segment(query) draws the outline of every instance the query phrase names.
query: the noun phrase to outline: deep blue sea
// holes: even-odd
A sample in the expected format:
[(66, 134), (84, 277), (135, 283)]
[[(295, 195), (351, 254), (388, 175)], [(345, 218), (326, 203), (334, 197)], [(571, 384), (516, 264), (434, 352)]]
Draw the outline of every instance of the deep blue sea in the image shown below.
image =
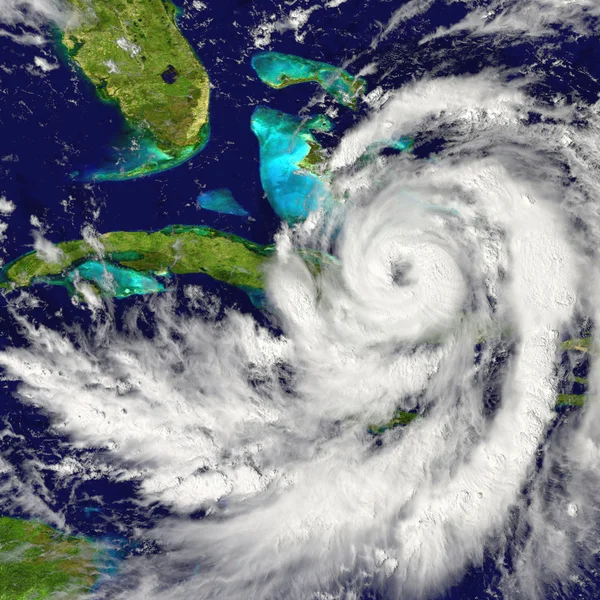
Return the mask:
[[(45, 237), (54, 242), (78, 238), (83, 225), (92, 224), (100, 233), (115, 230), (157, 230), (171, 224), (204, 224), (262, 243), (271, 242), (281, 223), (266, 200), (259, 180), (258, 143), (249, 126), (251, 114), (259, 103), (294, 115), (303, 110), (317, 89), (309, 83), (277, 91), (264, 86), (249, 65), (254, 49), (250, 33), (267, 13), (279, 14), (281, 3), (270, 0), (208, 0), (204, 9), (198, 12), (190, 2), (183, 2), (180, 26), (205, 65), (213, 86), (210, 104), (211, 135), (205, 149), (182, 166), (154, 175), (129, 181), (78, 183), (69, 175), (83, 166), (101, 165), (124, 127), (117, 109), (99, 101), (91, 84), (78, 78), (74, 70), (63, 63), (51, 76), (35, 74), (22, 67), (32, 64), (39, 50), (0, 36), (0, 93), (0, 193), (15, 203), (3, 248), (5, 263), (32, 249), (32, 216), (43, 223)], [(396, 89), (414, 79), (483, 72), (487, 67), (505, 67), (507, 79), (535, 72), (538, 76), (533, 95), (545, 102), (560, 94), (568, 103), (574, 96), (588, 103), (596, 102), (600, 89), (600, 40), (576, 34), (567, 27), (547, 44), (503, 38), (501, 34), (475, 37), (459, 31), (419, 46), (422, 36), (461, 21), (469, 10), (463, 2), (433, 2), (426, 11), (382, 37), (374, 50), (369, 45), (404, 2), (384, 0), (347, 0), (337, 8), (314, 11), (302, 42), (296, 41), (293, 30), (277, 34), (268, 49), (295, 54), (345, 67), (353, 74), (375, 60), (380, 65), (376, 75), (364, 75), (370, 88)], [(82, 481), (73, 488), (63, 489), (51, 471), (42, 471), (43, 483), (51, 494), (44, 499), (74, 531), (96, 538), (114, 540), (122, 555), (153, 551), (139, 548), (127, 541), (134, 527), (149, 527), (169, 513), (162, 505), (143, 507), (137, 502), (135, 482), (118, 483), (103, 477)], [(75, 450), (48, 428), (48, 418), (32, 406), (25, 406), (13, 398), (14, 383), (1, 383), (0, 426), (16, 434), (0, 438), (0, 454), (13, 465), (22, 480), (32, 482), (40, 475), (35, 464), (56, 464)], [(511, 556), (490, 555), (438, 600), (497, 598), (501, 568), (510, 570)], [(41, 303), (32, 313), (41, 324), (85, 323), (85, 314), (71, 305), (63, 288), (37, 288)], [(199, 192), (228, 187), (237, 201), (252, 215), (249, 219), (201, 211), (195, 202)], [(198, 275), (185, 281), (198, 281), (222, 298), (224, 307), (233, 306), (252, 312), (263, 324), (269, 323), (241, 292)], [(356, 113), (341, 107), (332, 134), (315, 134), (325, 147), (334, 147), (341, 134), (365, 114), (362, 108)], [(405, 132), (415, 137), (415, 156), (430, 156), (444, 146), (444, 131)], [(0, 298), (0, 331), (2, 344), (18, 345), (24, 343), (4, 307), (13, 297)], [(134, 296), (117, 302), (117, 314), (144, 300)], [(579, 598), (597, 598), (599, 593), (588, 588)], [(0, 512), (11, 505), (11, 498), (0, 498)], [(514, 515), (514, 529), (519, 528), (519, 517)], [(364, 598), (382, 598), (386, 596), (365, 594)], [(85, 462), (85, 450), (77, 456)]]

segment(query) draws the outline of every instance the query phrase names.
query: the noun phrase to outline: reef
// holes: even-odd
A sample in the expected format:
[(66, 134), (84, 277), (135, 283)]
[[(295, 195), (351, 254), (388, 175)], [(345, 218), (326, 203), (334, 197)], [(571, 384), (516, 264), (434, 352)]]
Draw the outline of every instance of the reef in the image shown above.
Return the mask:
[(402, 136), (396, 139), (392, 138), (393, 139), (384, 140), (373, 143), (368, 146), (364, 154), (361, 158), (364, 160), (366, 158), (372, 158), (379, 155), (384, 150), (391, 150), (399, 152), (405, 152), (409, 153), (413, 151), (414, 147), (414, 138), (407, 136)]
[(0, 288), (11, 289), (43, 283), (62, 285), (73, 291), (80, 280), (88, 282), (99, 295), (119, 298), (135, 294), (144, 294), (162, 291), (164, 287), (155, 277), (199, 273), (204, 273), (215, 279), (238, 287), (250, 293), (262, 290), (264, 285), (263, 267), (266, 260), (274, 251), (273, 247), (253, 243), (240, 237), (203, 226), (174, 225), (156, 232), (135, 231), (131, 232), (117, 231), (100, 235), (94, 243), (83, 240), (61, 242), (56, 245), (61, 257), (54, 263), (35, 251), (28, 253), (6, 265), (0, 271)]
[(202, 64), (176, 25), (177, 8), (168, 0), (67, 0), (76, 10), (76, 15), (61, 34), (60, 40), (69, 58), (76, 63), (85, 77), (92, 82), (100, 98), (119, 107), (130, 130), (127, 137), (129, 148), (124, 147), (121, 166), (114, 165), (84, 174), (79, 178), (92, 178), (102, 180), (134, 178), (171, 168), (187, 160), (207, 143), (209, 132), (209, 78)]
[(259, 141), (260, 153), (260, 175), (263, 188), (270, 204), (279, 217), (291, 224), (305, 220), (309, 213), (319, 208), (330, 208), (334, 202), (324, 183), (325, 177), (324, 163), (326, 156), (325, 151), (313, 135), (312, 131), (330, 131), (333, 127), (331, 120), (322, 115), (304, 119), (265, 107), (260, 106), (255, 109), (251, 119), (251, 128)]
[(230, 190), (225, 188), (221, 188), (200, 194), (197, 199), (199, 206), (204, 209), (218, 213), (244, 217), (250, 215), (234, 198)]
[(380, 158), (384, 154), (407, 153), (413, 153), (415, 141), (412, 137), (406, 136), (402, 136), (398, 138), (390, 138), (386, 140), (382, 140), (369, 144), (361, 156), (357, 160), (357, 165), (364, 166)]
[(49, 278), (46, 283), (64, 285), (71, 293), (75, 293), (79, 283), (84, 282), (89, 283), (96, 292), (103, 296), (109, 297), (122, 298), (134, 295), (140, 295), (164, 291), (164, 285), (152, 276), (131, 269), (118, 266), (110, 263), (93, 260), (89, 260), (70, 271), (65, 277), (55, 280)]
[(99, 577), (99, 572), (94, 563), (96, 548), (86, 539), (64, 534), (42, 523), (0, 516), (0, 600), (42, 600), (46, 598), (60, 598), (66, 600), (79, 598), (90, 590)]
[(366, 81), (359, 77), (354, 77), (344, 70), (325, 63), (303, 58), (298, 56), (273, 52), (263, 52), (253, 56), (251, 62), (253, 68), (261, 80), (270, 87), (278, 89), (303, 82), (316, 82), (339, 103), (356, 110), (358, 103), (358, 98), (366, 93), (367, 87)]

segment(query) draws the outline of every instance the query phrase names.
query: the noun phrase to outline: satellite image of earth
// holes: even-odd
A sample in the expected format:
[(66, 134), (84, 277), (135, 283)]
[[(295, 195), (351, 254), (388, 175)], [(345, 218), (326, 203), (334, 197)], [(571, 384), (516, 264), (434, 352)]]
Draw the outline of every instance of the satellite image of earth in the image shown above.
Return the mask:
[(596, 329), (600, 308), (600, 0), (0, 0), (0, 600), (597, 600), (600, 596), (600, 375)]

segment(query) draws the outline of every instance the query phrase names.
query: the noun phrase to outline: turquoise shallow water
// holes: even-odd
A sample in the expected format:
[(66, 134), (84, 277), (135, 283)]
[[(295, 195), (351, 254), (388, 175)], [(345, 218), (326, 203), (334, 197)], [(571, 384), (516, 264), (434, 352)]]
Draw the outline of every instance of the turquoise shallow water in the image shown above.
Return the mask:
[(197, 199), (198, 203), (203, 209), (224, 214), (239, 216), (249, 216), (249, 214), (234, 198), (230, 190), (225, 188), (212, 190), (199, 195)]
[(67, 277), (71, 283), (78, 277), (84, 280), (96, 284), (105, 294), (118, 298), (122, 298), (137, 294), (155, 293), (165, 290), (164, 286), (153, 277), (134, 270), (97, 261), (87, 261), (72, 271)]
[(344, 70), (326, 63), (316, 61), (289, 54), (284, 54), (276, 52), (264, 52), (252, 56), (252, 67), (263, 82), (272, 87), (279, 88), (298, 83), (309, 82), (316, 82), (338, 102), (346, 106), (355, 107), (358, 97), (366, 92), (367, 86), (365, 80), (358, 77), (354, 77)]
[(321, 176), (317, 173), (320, 145), (311, 131), (330, 131), (334, 125), (328, 118), (321, 115), (306, 120), (259, 105), (255, 110), (251, 119), (251, 127), (258, 139), (260, 147), (260, 172), (261, 182), (268, 200), (279, 217), (291, 224), (305, 219), (309, 213), (321, 207), (326, 209), (331, 207), (333, 200), (327, 189)]
[(141, 136), (137, 133), (125, 132), (110, 149), (108, 160), (100, 166), (90, 166), (72, 173), (72, 177), (78, 182), (92, 182), (115, 181), (139, 178), (173, 169), (187, 161), (195, 155), (202, 151), (208, 142), (210, 129), (207, 123), (201, 131), (198, 145), (180, 149), (177, 155), (172, 155), (160, 149), (152, 138)]

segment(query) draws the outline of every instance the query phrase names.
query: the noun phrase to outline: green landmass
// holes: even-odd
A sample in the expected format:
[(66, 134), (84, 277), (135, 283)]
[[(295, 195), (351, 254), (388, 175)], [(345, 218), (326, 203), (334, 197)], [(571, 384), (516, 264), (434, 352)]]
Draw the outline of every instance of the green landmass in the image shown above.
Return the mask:
[(559, 407), (564, 406), (569, 406), (580, 407), (584, 405), (586, 396), (583, 394), (559, 394), (555, 407)]
[[(420, 415), (415, 413), (397, 410), (389, 421), (380, 425), (370, 424), (368, 428), (369, 433), (376, 435), (380, 435), (387, 430), (395, 427), (408, 425)], [(580, 394), (564, 393), (558, 395), (555, 405), (555, 409), (559, 409), (567, 407), (581, 407), (586, 403), (587, 394)], [(590, 335), (586, 337), (569, 339), (561, 344), (561, 348), (566, 351), (588, 352), (592, 339)], [(569, 374), (567, 379), (572, 382), (583, 385), (588, 385), (589, 379)], [(482, 343), (486, 338), (481, 336), (477, 343)]]
[(143, 161), (119, 169), (100, 170), (96, 175), (100, 179), (122, 179), (135, 177), (170, 168), (186, 160), (204, 146), (208, 138), (209, 79), (204, 67), (176, 25), (177, 10), (170, 0), (67, 0), (76, 10), (76, 15), (61, 34), (61, 41), (69, 56), (93, 84), (101, 98), (117, 105), (131, 128), (131, 137), (142, 149)]
[(310, 213), (321, 208), (328, 210), (333, 206), (334, 202), (326, 184), (328, 178), (325, 169), (326, 152), (314, 136), (313, 131), (330, 131), (333, 127), (332, 121), (324, 115), (318, 115), (305, 119), (262, 106), (257, 106), (251, 117), (251, 129), (258, 139), (260, 148), (260, 170), (261, 182), (267, 198), (277, 215), (290, 224), (294, 224), (305, 220)]
[(307, 82), (316, 82), (339, 103), (356, 110), (358, 103), (358, 98), (366, 92), (367, 85), (364, 79), (350, 75), (347, 71), (331, 65), (293, 55), (274, 52), (263, 52), (252, 56), (252, 66), (262, 81), (271, 87), (278, 89), (292, 85)]
[[(257, 244), (237, 236), (202, 226), (173, 225), (156, 232), (135, 231), (131, 232), (117, 231), (98, 236), (98, 245), (92, 245), (84, 240), (64, 241), (56, 245), (60, 252), (60, 258), (53, 263), (36, 251), (28, 253), (5, 265), (0, 271), (0, 288), (11, 289), (28, 286), (38, 283), (57, 283), (68, 287), (76, 278), (75, 269), (81, 277), (85, 263), (102, 261), (120, 268), (155, 276), (174, 274), (204, 273), (218, 280), (249, 291), (262, 290), (264, 283), (263, 265), (274, 251), (274, 247)], [(159, 291), (145, 281), (131, 282), (126, 273), (117, 273), (118, 277), (123, 276), (124, 285), (140, 285), (141, 289), (131, 293), (148, 293)], [(98, 284), (98, 280), (92, 277), (99, 270), (92, 265), (87, 267), (93, 275), (86, 279)], [(314, 253), (306, 252), (306, 261), (310, 266), (315, 260)], [(115, 296), (110, 290), (101, 290)]]
[(326, 151), (311, 133), (312, 131), (329, 132), (334, 128), (334, 124), (329, 118), (324, 115), (317, 115), (304, 121), (296, 128), (295, 135), (303, 140), (308, 145), (309, 149), (308, 153), (297, 163), (299, 167), (323, 178), (327, 177), (326, 162), (328, 156)]
[[(395, 427), (408, 425), (420, 415), (415, 413), (397, 410), (389, 421), (380, 425), (370, 424), (368, 428), (369, 433), (376, 435), (380, 435), (387, 430)], [(585, 403), (587, 398), (587, 394), (580, 394), (564, 393), (558, 395), (555, 405), (555, 409), (559, 409), (567, 407), (582, 407)], [(586, 337), (569, 339), (561, 344), (561, 348), (565, 351), (587, 352), (590, 347), (592, 339), (590, 335)], [(588, 385), (589, 379), (569, 374), (567, 380), (582, 385)], [(477, 343), (482, 343), (486, 338), (482, 337), (478, 339)]]
[(590, 347), (592, 337), (584, 337), (582, 338), (575, 338), (567, 340), (562, 342), (561, 346), (563, 350), (574, 350), (582, 352), (588, 352)]
[[(585, 353), (590, 351), (592, 343), (592, 337), (587, 335), (579, 338), (572, 338), (561, 343), (561, 349), (564, 351), (572, 351)], [(566, 393), (559, 394), (555, 406), (557, 408), (565, 407), (569, 406), (574, 407), (579, 407), (583, 406), (586, 400), (586, 394), (581, 394)], [(569, 381), (580, 385), (587, 386), (589, 382), (587, 378), (576, 376), (571, 372), (567, 377)]]
[(370, 434), (377, 435), (382, 435), (386, 430), (402, 426), (406, 426), (420, 416), (416, 413), (409, 412), (398, 409), (390, 420), (380, 425), (371, 424), (367, 427)]
[(52, 599), (69, 600), (79, 598), (89, 591), (98, 578), (99, 573), (93, 562), (96, 551), (92, 544), (83, 538), (66, 535), (42, 523), (0, 516), (0, 600), (35, 600)]

